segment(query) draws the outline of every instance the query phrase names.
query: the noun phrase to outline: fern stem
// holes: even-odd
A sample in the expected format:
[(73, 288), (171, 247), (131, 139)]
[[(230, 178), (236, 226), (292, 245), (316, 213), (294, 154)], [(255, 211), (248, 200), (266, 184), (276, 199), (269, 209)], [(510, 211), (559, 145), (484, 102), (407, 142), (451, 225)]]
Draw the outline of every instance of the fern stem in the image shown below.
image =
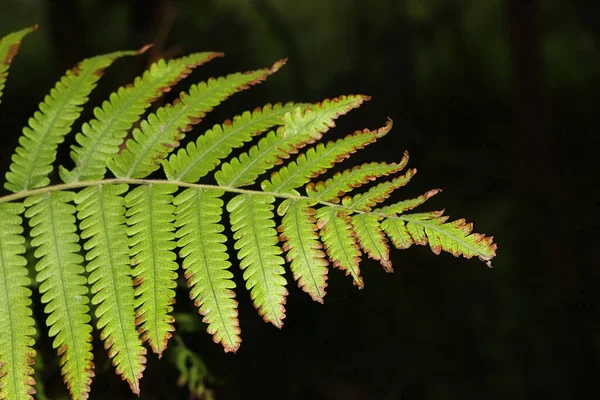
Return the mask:
[[(407, 215), (388, 214), (380, 212), (366, 211), (363, 209), (355, 209), (341, 204), (317, 199), (306, 196), (288, 193), (268, 192), (260, 190), (253, 190), (224, 186), (183, 182), (174, 180), (155, 179), (113, 178), (111, 179), (89, 181), (79, 181), (54, 185), (30, 190), (26, 190), (12, 194), (0, 197), (0, 204), (23, 199), (30, 196), (57, 191), (78, 189), (96, 185), (99, 186), (111, 184), (150, 185), (175, 185), (179, 187), (223, 190), (226, 192), (242, 194), (270, 195), (276, 198), (283, 199), (290, 199), (298, 201), (307, 201), (311, 203), (336, 208), (342, 211), (357, 214), (364, 214), (373, 215), (385, 218), (401, 220), (405, 222), (411, 222), (416, 224), (425, 226), (426, 224)], [(489, 255), (483, 254), (457, 238), (454, 238), (462, 244), (472, 249), (482, 260), (490, 261)], [(436, 227), (427, 224), (428, 228), (439, 231)]]
[(148, 179), (120, 178), (114, 178), (92, 181), (81, 181), (59, 184), (23, 191), (0, 197), (0, 204), (20, 200), (31, 196), (50, 193), (56, 191), (73, 190), (93, 186), (100, 186), (114, 184), (143, 185), (173, 185), (186, 188), (215, 189), (231, 193), (257, 195), (270, 195), (280, 199), (289, 199), (297, 201), (304, 201), (325, 206), (337, 208), (344, 211), (359, 214), (364, 214), (375, 215), (387, 218), (393, 218), (400, 219), (404, 221), (419, 222), (412, 219), (405, 218), (401, 215), (381, 213), (348, 207), (341, 204), (290, 193), (270, 192), (259, 190), (252, 190), (226, 186), (203, 184), (198, 184), (172, 180)]

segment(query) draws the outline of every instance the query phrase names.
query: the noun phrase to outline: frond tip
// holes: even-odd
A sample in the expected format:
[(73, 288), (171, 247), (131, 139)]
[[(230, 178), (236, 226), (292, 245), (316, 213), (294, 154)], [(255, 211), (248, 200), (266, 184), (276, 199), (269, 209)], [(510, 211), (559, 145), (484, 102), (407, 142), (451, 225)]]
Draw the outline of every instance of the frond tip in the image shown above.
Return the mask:
[(466, 258), (477, 257), (491, 268), (491, 259), (495, 257), (497, 246), (493, 241), (493, 237), (477, 233), (472, 233), (473, 224), (461, 219), (446, 223), (449, 217), (443, 215), (443, 211), (436, 211), (427, 213), (409, 214), (385, 218), (381, 225), (383, 229), (390, 237), (394, 245), (400, 249), (408, 248), (413, 244), (424, 245), (428, 244), (433, 252), (439, 255), (441, 251), (446, 251), (457, 257), (462, 256)]

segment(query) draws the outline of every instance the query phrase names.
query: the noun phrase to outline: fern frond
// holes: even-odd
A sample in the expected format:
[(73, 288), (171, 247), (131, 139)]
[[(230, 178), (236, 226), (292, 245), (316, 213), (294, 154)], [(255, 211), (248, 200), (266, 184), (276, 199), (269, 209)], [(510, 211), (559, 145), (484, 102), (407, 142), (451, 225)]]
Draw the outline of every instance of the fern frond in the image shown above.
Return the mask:
[(51, 182), (48, 176), (53, 171), (53, 164), (56, 159), (57, 146), (64, 141), (64, 137), (70, 132), (72, 125), (79, 116), (88, 100), (88, 96), (95, 87), (103, 72), (113, 61), (121, 57), (139, 54), (136, 50), (112, 53), (83, 60), (75, 67), (67, 72), (39, 105), (39, 109), (28, 122), (29, 126), (25, 127), (19, 141), (19, 145), (12, 157), (12, 162), (6, 176), (5, 188), (14, 192), (45, 186)]
[(237, 306), (234, 289), (233, 275), (229, 270), (231, 264), (228, 260), (227, 249), (225, 245), (226, 237), (222, 234), (224, 228), (221, 222), (223, 209), (222, 190), (201, 189), (191, 188), (185, 190), (175, 198), (177, 237), (186, 277), (188, 286), (191, 290), (190, 297), (204, 317), (203, 321), (208, 324), (208, 330), (216, 343), (221, 343), (226, 351), (236, 352), (241, 342)]
[(297, 107), (306, 108), (308, 105), (288, 103), (284, 104), (266, 105), (262, 109), (258, 108), (252, 112), (247, 111), (233, 118), (233, 121), (227, 120), (222, 126), (216, 125), (198, 138), (195, 142), (190, 142), (187, 147), (172, 155), (167, 161), (163, 161), (163, 165), (167, 179), (184, 182), (196, 182), (201, 178), (205, 176), (220, 164), (220, 161), (229, 155), (233, 149), (241, 147), (245, 143), (251, 141), (253, 137), (275, 126), (283, 124), (283, 115)]
[(135, 79), (133, 85), (122, 87), (116, 92), (110, 95), (110, 101), (105, 101), (101, 107), (94, 110), (95, 118), (81, 126), (83, 131), (75, 136), (78, 146), (72, 146), (71, 157), (75, 164), (74, 170), (69, 171), (61, 166), (60, 173), (61, 178), (65, 183), (101, 179), (105, 176), (107, 162), (119, 149), (127, 132), (154, 100), (160, 97), (164, 92), (169, 91), (171, 87), (191, 73), (192, 69), (221, 55), (220, 53), (199, 53), (167, 62), (161, 60), (153, 64), (142, 76)]
[(315, 184), (311, 182), (306, 187), (306, 192), (309, 197), (317, 201), (326, 201), (336, 203), (340, 201), (339, 197), (363, 185), (380, 177), (396, 173), (404, 168), (405, 162), (399, 164), (393, 163), (383, 163), (373, 162), (356, 166), (341, 173), (335, 173), (333, 177)]
[(389, 247), (383, 231), (379, 223), (380, 217), (376, 215), (361, 213), (352, 216), (352, 225), (358, 242), (364, 253), (371, 258), (380, 262), (386, 272), (393, 272), (392, 264), (389, 258)]
[(108, 162), (108, 166), (116, 176), (122, 178), (126, 177), (143, 178), (160, 168), (161, 162), (177, 147), (185, 134), (209, 112), (228, 97), (237, 92), (248, 88), (265, 80), (267, 76), (275, 72), (283, 65), (285, 61), (278, 61), (272, 68), (242, 73), (237, 73), (204, 82), (192, 86), (188, 94), (182, 93), (177, 101), (172, 105), (160, 108), (155, 114), (151, 114), (148, 119), (142, 122), (140, 129), (133, 130), (133, 139), (128, 140), (125, 148), (120, 154), (116, 155)]
[(352, 277), (354, 285), (361, 289), (364, 287), (364, 281), (360, 274), (359, 264), (361, 255), (360, 248), (356, 242), (355, 235), (351, 222), (351, 218), (348, 212), (341, 211), (332, 207), (321, 207), (317, 212), (317, 226), (319, 227), (321, 236), (330, 260), (334, 266)]
[(320, 139), (323, 133), (335, 125), (334, 120), (340, 116), (359, 106), (370, 98), (360, 95), (351, 95), (325, 101), (309, 107), (304, 111), (298, 108), (284, 116), (284, 127), (279, 129), (275, 132), (271, 131), (247, 152), (228, 162), (222, 164), (221, 169), (215, 173), (215, 178), (219, 185), (231, 187), (239, 187), (253, 184), (256, 178), (295, 153), (301, 148)]
[(39, 26), (35, 25), (16, 32), (11, 33), (3, 37), (0, 37), (0, 104), (8, 73), (9, 67), (14, 57), (18, 52), (21, 42), (25, 36), (38, 28)]
[(33, 377), (34, 371), (32, 367), (36, 353), (33, 349), (35, 331), (31, 305), (31, 290), (27, 287), (30, 283), (24, 255), (25, 251), (25, 240), (23, 236), (22, 215), (24, 208), (21, 203), (5, 203), (0, 205), (0, 220), (2, 224), (0, 231), (0, 399), (33, 399), (35, 381)]
[(441, 189), (433, 189), (413, 199), (404, 200), (391, 205), (386, 206), (375, 209), (374, 212), (382, 214), (400, 214), (406, 211), (411, 210), (424, 203), (430, 198), (442, 191)]
[(302, 146), (313, 142), (320, 139), (324, 133), (335, 126), (335, 119), (355, 108), (357, 108), (366, 101), (370, 100), (370, 96), (360, 95), (347, 95), (332, 99), (327, 99), (320, 103), (316, 103), (305, 110), (297, 109), (284, 117), (285, 137), (294, 137), (296, 142)]
[(477, 257), (491, 267), (490, 261), (495, 255), (496, 246), (493, 242), (493, 237), (486, 237), (484, 234), (472, 233), (473, 223), (468, 223), (463, 219), (459, 219), (449, 223), (446, 223), (448, 216), (443, 216), (443, 211), (438, 211), (426, 213), (410, 214), (402, 215), (398, 217), (402, 223), (406, 222), (405, 228), (415, 244), (424, 245), (429, 244), (431, 249), (435, 254), (439, 254), (442, 250), (450, 253), (457, 257), (462, 256), (466, 258)]
[(35, 255), (39, 260), (36, 266), (37, 275), (36, 280), (40, 283), (39, 290), (42, 295), (41, 300), (46, 304), (45, 311), (48, 315), (47, 322), (50, 337), (54, 336), (53, 346), (61, 357), (62, 374), (73, 399), (88, 399), (94, 369), (91, 340), (92, 329), (90, 322), (87, 280), (83, 273), (83, 258), (79, 253), (81, 249), (75, 221), (75, 206), (71, 204), (74, 197), (74, 192), (62, 191), (27, 198), (24, 205), (28, 208), (25, 215), (29, 220), (31, 228), (32, 246), (36, 248)]
[(174, 250), (176, 246), (173, 221), (175, 208), (172, 204), (173, 194), (178, 188), (174, 185), (150, 185), (140, 185), (128, 193), (125, 199), (131, 263), (134, 267), (132, 273), (135, 292), (136, 323), (143, 341), (147, 341), (154, 352), (161, 356), (174, 329), (172, 324), (174, 320), (170, 314), (175, 298), (175, 291), (178, 266)]
[[(0, 198), (0, 400), (33, 399), (35, 381), (33, 368), (36, 331), (32, 311), (22, 214), (29, 220), (31, 245), (38, 260), (35, 269), (49, 333), (61, 359), (61, 371), (73, 399), (88, 398), (93, 372), (90, 307), (96, 312), (96, 327), (117, 373), (138, 396), (146, 361), (145, 340), (160, 359), (174, 331), (174, 307), (179, 255), (192, 299), (215, 342), (221, 343), (226, 352), (237, 352), (241, 342), (234, 278), (227, 249), (225, 227), (230, 225), (240, 270), (255, 308), (265, 321), (282, 328), (288, 291), (283, 267), (286, 259), (298, 286), (321, 304), (326, 294), (329, 264), (351, 276), (358, 289), (364, 286), (359, 265), (363, 253), (382, 264), (385, 271), (392, 272), (389, 241), (400, 250), (418, 244), (466, 258), (477, 257), (489, 265), (497, 250), (493, 238), (472, 232), (472, 225), (461, 219), (451, 222), (440, 212), (406, 214), (441, 190), (432, 190), (416, 198), (385, 205), (392, 192), (408, 183), (417, 171), (412, 168), (400, 175), (408, 162), (408, 152), (399, 163), (370, 162), (321, 178), (338, 164), (390, 132), (391, 120), (381, 129), (357, 131), (341, 139), (325, 143), (322, 136), (335, 125), (337, 118), (369, 100), (369, 96), (349, 95), (315, 104), (274, 104), (243, 113), (209, 129), (172, 155), (190, 130), (229, 96), (265, 80), (285, 63), (285, 59), (266, 69), (226, 75), (195, 84), (172, 103), (145, 114), (153, 102), (198, 66), (223, 54), (199, 53), (173, 60), (156, 62), (131, 84), (118, 89), (94, 111), (94, 118), (83, 124), (71, 149), (73, 169), (58, 168), (63, 184), (49, 185), (59, 145), (65, 140), (102, 73), (116, 58), (145, 51), (146, 47), (136, 52), (117, 52), (84, 60), (56, 84), (22, 132), (4, 187), (13, 192)], [(5, 84), (9, 65), (25, 35), (34, 27), (0, 38), (0, 97)], [(223, 222), (224, 207), (229, 212), (229, 224)], [(199, 182), (210, 175), (217, 182)], [(176, 359), (180, 363), (190, 361), (188, 356)], [(107, 168), (115, 177), (106, 179)]]
[(410, 169), (403, 175), (386, 182), (381, 183), (371, 188), (367, 191), (363, 193), (360, 193), (352, 197), (345, 197), (342, 201), (343, 206), (354, 210), (369, 211), (376, 205), (387, 199), (392, 192), (408, 183), (416, 173), (416, 169)]
[(290, 264), (291, 271), (300, 288), (310, 295), (316, 302), (323, 303), (326, 294), (328, 265), (317, 230), (315, 215), (317, 211), (306, 202), (287, 199), (278, 207), (278, 214), (283, 216), (281, 225), (278, 229), (280, 241), (284, 243), (282, 249), (287, 252), (286, 259)]
[(237, 251), (241, 269), (244, 270), (243, 277), (250, 292), (254, 305), (265, 321), (273, 323), (276, 327), (281, 328), (285, 317), (285, 303), (288, 292), (285, 287), (286, 283), (283, 266), (284, 260), (281, 256), (281, 248), (277, 245), (278, 241), (273, 212), (275, 198), (270, 195), (260, 195), (240, 194), (233, 198), (227, 205), (227, 209), (230, 214), (233, 236), (236, 242), (234, 246)]
[(83, 246), (86, 251), (87, 269), (89, 274), (88, 281), (91, 286), (92, 304), (96, 305), (97, 327), (101, 332), (101, 337), (118, 374), (127, 381), (135, 394), (139, 394), (139, 380), (144, 369), (146, 351), (142, 344), (135, 327), (134, 302), (134, 291), (131, 277), (124, 202), (123, 194), (128, 190), (127, 184), (90, 186), (78, 193), (75, 198), (82, 239), (87, 240)]
[(301, 154), (293, 161), (282, 167), (277, 171), (273, 173), (270, 180), (266, 180), (262, 182), (261, 187), (264, 191), (284, 193), (299, 193), (294, 190), (304, 185), (314, 178), (325, 172), (335, 164), (340, 162), (349, 157), (358, 150), (362, 149), (388, 133), (392, 126), (391, 120), (386, 126), (376, 131), (370, 131), (366, 129), (362, 131), (357, 131), (338, 141), (325, 144), (320, 143)]

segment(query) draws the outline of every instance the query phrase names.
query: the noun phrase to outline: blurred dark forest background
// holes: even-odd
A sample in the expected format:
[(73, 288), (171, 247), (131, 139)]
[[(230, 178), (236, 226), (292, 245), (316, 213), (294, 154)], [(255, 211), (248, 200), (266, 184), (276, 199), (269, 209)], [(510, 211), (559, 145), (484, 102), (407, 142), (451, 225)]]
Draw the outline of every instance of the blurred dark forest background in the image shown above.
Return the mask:
[[(475, 231), (494, 235), (500, 247), (492, 270), (479, 261), (436, 255), (423, 247), (391, 252), (396, 272), (388, 275), (372, 260), (363, 260), (366, 288), (359, 292), (341, 272), (332, 269), (325, 306), (314, 303), (289, 280), (288, 316), (281, 332), (266, 323), (253, 310), (245, 289), (238, 289), (243, 344), (237, 355), (225, 354), (199, 326), (200, 315), (182, 320), (177, 329), (189, 350), (199, 354), (210, 372), (205, 381), (217, 400), (257, 398), (274, 399), (592, 399), (600, 395), (600, 272), (598, 258), (598, 121), (600, 98), (600, 2), (592, 0), (550, 1), (503, 0), (179, 0), (1, 0), (0, 5), (0, 35), (39, 22), (39, 31), (27, 37), (12, 67), (0, 113), (1, 167), (5, 171), (23, 125), (61, 74), (83, 58), (110, 51), (138, 48), (149, 42), (156, 44), (146, 56), (119, 62), (107, 72), (91, 99), (94, 105), (119, 86), (129, 82), (157, 57), (172, 57), (198, 51), (224, 51), (226, 56), (198, 69), (178, 89), (212, 76), (269, 66), (277, 59), (290, 57), (286, 67), (263, 83), (224, 102), (195, 132), (200, 132), (246, 109), (277, 101), (317, 101), (342, 94), (365, 93), (373, 100), (339, 120), (338, 127), (327, 135), (338, 137), (356, 129), (381, 127), (389, 116), (395, 123), (391, 133), (354, 160), (398, 160), (406, 149), (419, 173), (400, 193), (408, 199), (438, 186), (445, 190), (422, 208), (429, 210), (445, 208), (450, 216), (475, 221)], [(187, 399), (187, 390), (177, 388), (178, 373), (173, 365), (150, 356), (142, 387), (142, 399)], [(113, 374), (100, 343), (95, 342), (96, 374), (91, 399), (133, 398), (126, 385)], [(48, 399), (63, 399), (66, 393), (49, 339), (41, 342), (42, 381)], [(191, 310), (186, 292), (180, 292), (175, 310), (181, 314)], [(60, 163), (69, 164), (67, 148)]]

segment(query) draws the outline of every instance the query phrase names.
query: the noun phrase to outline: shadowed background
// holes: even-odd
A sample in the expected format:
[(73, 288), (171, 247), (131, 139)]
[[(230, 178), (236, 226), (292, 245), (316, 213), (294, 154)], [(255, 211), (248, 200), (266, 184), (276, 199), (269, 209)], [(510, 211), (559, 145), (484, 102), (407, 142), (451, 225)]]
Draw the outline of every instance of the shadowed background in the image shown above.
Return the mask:
[[(599, 317), (600, 269), (594, 239), (598, 237), (598, 109), (600, 89), (600, 3), (589, 1), (455, 0), (207, 0), (201, 1), (137, 0), (3, 0), (0, 4), (0, 36), (38, 22), (41, 29), (26, 38), (13, 64), (0, 111), (0, 167), (6, 171), (22, 127), (60, 75), (85, 57), (117, 50), (134, 49), (151, 42), (155, 45), (143, 56), (120, 61), (110, 68), (91, 97), (93, 107), (119, 86), (128, 83), (156, 58), (169, 58), (199, 51), (223, 51), (226, 56), (200, 68), (168, 95), (167, 100), (194, 83), (212, 76), (266, 67), (288, 56), (287, 66), (262, 84), (230, 98), (193, 131), (199, 133), (245, 110), (277, 101), (315, 101), (353, 93), (369, 94), (373, 100), (338, 120), (337, 127), (326, 135), (334, 139), (358, 129), (382, 127), (389, 116), (395, 123), (391, 133), (340, 167), (371, 160), (399, 161), (405, 149), (412, 155), (409, 165), (420, 171), (410, 184), (398, 191), (400, 197), (411, 198), (437, 186), (445, 190), (422, 207), (424, 211), (445, 208), (449, 216), (475, 222), (475, 231), (494, 235), (499, 247), (493, 270), (475, 260), (457, 259), (446, 253), (436, 257), (428, 248), (414, 246), (406, 251), (391, 250), (396, 273), (387, 275), (377, 263), (363, 259), (365, 289), (359, 292), (340, 271), (331, 270), (325, 305), (316, 304), (296, 287), (289, 274), (288, 314), (282, 331), (264, 323), (253, 309), (236, 269), (243, 344), (236, 355), (224, 354), (203, 329), (191, 333), (178, 326), (186, 346), (200, 355), (215, 380), (206, 382), (218, 400), (254, 398), (301, 399), (589, 399), (600, 394), (600, 321)], [(187, 398), (187, 392), (175, 385), (178, 375), (172, 365), (151, 356), (142, 384), (142, 399)], [(91, 398), (133, 398), (125, 384), (113, 374), (99, 341), (94, 342), (97, 367)], [(49, 339), (41, 339), (42, 376), (46, 398), (63, 399), (66, 393)], [(178, 293), (177, 313), (192, 311), (185, 289)], [(67, 146), (61, 147), (59, 163), (70, 165)], [(90, 118), (92, 106), (83, 115)]]

